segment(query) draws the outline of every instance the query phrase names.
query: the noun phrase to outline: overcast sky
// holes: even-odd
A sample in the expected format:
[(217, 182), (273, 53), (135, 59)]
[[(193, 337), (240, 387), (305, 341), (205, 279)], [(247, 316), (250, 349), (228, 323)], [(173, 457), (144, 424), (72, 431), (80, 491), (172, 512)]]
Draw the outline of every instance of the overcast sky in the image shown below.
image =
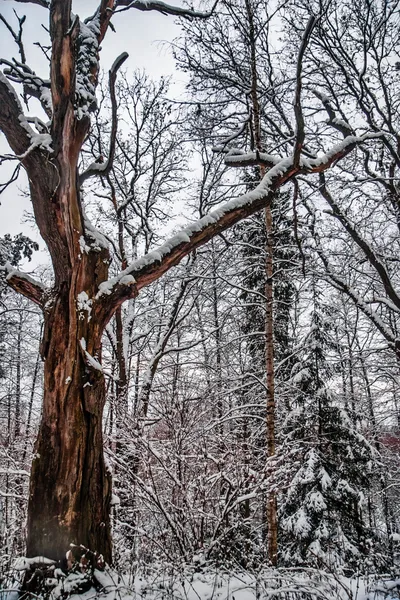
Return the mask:
[[(113, 24), (116, 29), (116, 34), (109, 30), (103, 43), (100, 57), (102, 69), (108, 70), (117, 56), (124, 51), (129, 52), (129, 58), (123, 66), (129, 72), (137, 68), (144, 69), (152, 76), (156, 78), (162, 75), (173, 75), (177, 86), (184, 85), (184, 76), (181, 72), (175, 74), (174, 61), (165, 41), (170, 42), (179, 32), (179, 28), (174, 22), (174, 17), (164, 15), (154, 12), (141, 12), (134, 9), (117, 15), (113, 19)], [(13, 10), (20, 16), (26, 15), (27, 19), (24, 25), (24, 38), (28, 65), (44, 78), (48, 78), (48, 67), (41, 51), (33, 42), (39, 41), (44, 44), (48, 43), (48, 36), (42, 25), (48, 28), (48, 11), (38, 6), (19, 3), (12, 0), (0, 0), (0, 12), (16, 30), (18, 26)], [(30, 209), (30, 200), (15, 187), (1, 196), (0, 217), (0, 236), (8, 232), (13, 235), (22, 231), (34, 238), (36, 237), (29, 225), (22, 223), (24, 212)], [(5, 26), (0, 21), (0, 57), (10, 60), (14, 57), (19, 58), (17, 47)], [(100, 0), (73, 0), (73, 11), (83, 19), (93, 14)], [(9, 169), (8, 165), (0, 170), (0, 182), (6, 181)], [(0, 153), (7, 152), (8, 148), (3, 139), (0, 140)], [(44, 257), (36, 256), (35, 264), (42, 262)], [(21, 178), (21, 187), (26, 189), (26, 180)], [(180, 0), (171, 0), (171, 4), (180, 5)]]

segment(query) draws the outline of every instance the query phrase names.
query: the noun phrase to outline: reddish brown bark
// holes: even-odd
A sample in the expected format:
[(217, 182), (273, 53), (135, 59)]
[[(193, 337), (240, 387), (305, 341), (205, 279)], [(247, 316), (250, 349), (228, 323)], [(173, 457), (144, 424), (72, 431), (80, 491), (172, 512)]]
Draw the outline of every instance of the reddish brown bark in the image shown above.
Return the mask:
[(97, 360), (101, 361), (101, 330), (88, 311), (77, 311), (76, 298), (79, 291), (93, 289), (98, 269), (105, 265), (99, 252), (96, 262), (101, 264), (89, 266), (89, 257), (83, 259), (73, 270), (75, 282), (69, 286), (63, 285), (50, 309), (45, 311), (45, 330), (42, 347), (44, 361), (44, 388), (43, 411), (32, 468), (29, 499), (27, 552), (28, 556), (42, 555), (58, 560), (64, 559), (66, 551), (71, 543), (84, 545), (92, 550), (101, 552), (107, 561), (111, 561), (111, 542), (109, 522), (109, 506), (111, 491), (111, 483), (104, 464), (102, 433), (102, 417), (105, 400), (104, 374), (92, 366), (82, 346), (81, 339), (86, 341), (86, 351)]
[[(108, 278), (109, 250), (90, 245), (90, 239), (83, 220), (79, 190), (77, 186), (78, 175), (77, 164), (80, 150), (90, 124), (89, 117), (77, 118), (75, 109), (76, 45), (78, 26), (71, 27), (71, 1), (52, 1), (50, 28), (52, 43), (51, 84), (53, 115), (51, 132), (53, 153), (45, 159), (45, 152), (37, 148), (23, 161), (30, 180), (31, 195), (37, 223), (51, 254), (56, 284), (47, 298), (33, 284), (20, 290), (44, 308), (44, 331), (41, 351), (44, 362), (44, 387), (43, 410), (31, 473), (28, 513), (27, 556), (41, 555), (63, 561), (70, 544), (81, 544), (100, 553), (110, 562), (112, 553), (109, 517), (111, 482), (104, 463), (102, 433), (102, 417), (105, 400), (104, 376), (91, 358), (101, 362), (101, 341), (105, 319), (98, 317), (102, 307), (96, 305), (78, 306), (78, 296), (84, 292), (91, 304), (101, 282)], [(95, 81), (97, 74), (94, 70), (91, 76)], [(82, 239), (87, 250), (82, 251)], [(23, 138), (20, 145), (27, 145)], [(20, 281), (14, 276), (15, 285)]]

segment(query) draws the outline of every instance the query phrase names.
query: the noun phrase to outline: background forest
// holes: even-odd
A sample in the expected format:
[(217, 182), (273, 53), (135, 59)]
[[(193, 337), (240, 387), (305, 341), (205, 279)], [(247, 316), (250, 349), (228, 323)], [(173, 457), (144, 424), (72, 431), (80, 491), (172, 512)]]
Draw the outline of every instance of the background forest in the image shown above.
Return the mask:
[[(299, 175), (276, 192), (270, 206), (218, 235), (118, 309), (104, 331), (102, 365), (108, 392), (103, 424), (107, 465), (113, 476), (112, 523), (115, 563), (122, 572), (183, 567), (259, 572), (266, 564), (281, 568), (313, 568), (343, 576), (398, 573), (400, 560), (400, 269), (400, 114), (400, 2), (392, 0), (266, 2), (259, 0), (221, 0), (208, 20), (179, 19), (182, 33), (171, 45), (177, 65), (187, 76), (186, 92), (175, 100), (167, 77), (153, 82), (143, 71), (120, 71), (113, 89), (102, 76), (90, 131), (81, 156), (81, 188), (85, 213), (112, 249), (111, 277), (159, 244), (186, 221), (200, 219), (229, 199), (254, 189), (279, 156), (290, 155), (294, 144), (310, 163), (350, 136), (371, 136), (326, 171)], [(0, 298), (0, 581), (24, 552), (29, 472), (40, 415), (43, 380), (39, 348), (43, 325), (41, 310), (6, 286), (6, 274), (22, 264), (26, 270), (37, 245), (25, 234), (1, 238), (0, 257), (5, 269)], [(6, 74), (16, 82), (36, 84), (21, 55), (17, 61), (1, 61)], [(92, 165), (104, 163), (115, 120), (112, 109), (119, 115), (113, 163), (95, 178)], [(17, 41), (24, 22), (16, 17), (13, 23), (2, 23), (2, 33)], [(90, 317), (91, 301), (83, 291), (78, 298), (78, 310)], [(47, 266), (35, 269), (35, 277), (47, 285), (50, 272)]]

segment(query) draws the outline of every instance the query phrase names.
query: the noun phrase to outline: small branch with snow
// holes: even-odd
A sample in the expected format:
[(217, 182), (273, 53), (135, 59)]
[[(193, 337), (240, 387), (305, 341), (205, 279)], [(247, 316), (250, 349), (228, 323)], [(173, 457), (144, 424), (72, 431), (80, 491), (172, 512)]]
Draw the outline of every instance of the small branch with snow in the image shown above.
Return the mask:
[(234, 148), (230, 150), (226, 155), (224, 161), (227, 166), (232, 167), (263, 166), (270, 168), (279, 163), (282, 159), (282, 157), (258, 151), (246, 153)]
[[(20, 102), (17, 93), (4, 74), (0, 70), (0, 130), (5, 134), (8, 144), (17, 156), (23, 156), (30, 149), (30, 153), (37, 148), (40, 144), (36, 142), (35, 148), (31, 149), (37, 135), (30, 126), (24, 113)], [(47, 139), (46, 144), (51, 140)]]
[(103, 369), (101, 364), (86, 350), (86, 341), (83, 337), (80, 341), (80, 345), (84, 356), (86, 365), (93, 370), (94, 370), (102, 374), (103, 373)]
[(324, 94), (318, 90), (314, 90), (314, 94), (322, 103), (329, 117), (328, 124), (341, 133), (345, 138), (349, 135), (353, 135), (354, 131), (348, 122), (342, 119), (337, 118), (336, 113), (332, 106), (330, 99)]
[(23, 85), (24, 93), (25, 97), (33, 97), (39, 100), (43, 109), (50, 119), (52, 115), (52, 104), (50, 86), (50, 81), (44, 80), (35, 73), (27, 64), (18, 62), (14, 58), (13, 62), (1, 58), (0, 64), (4, 64), (8, 67), (3, 71), (9, 80)]

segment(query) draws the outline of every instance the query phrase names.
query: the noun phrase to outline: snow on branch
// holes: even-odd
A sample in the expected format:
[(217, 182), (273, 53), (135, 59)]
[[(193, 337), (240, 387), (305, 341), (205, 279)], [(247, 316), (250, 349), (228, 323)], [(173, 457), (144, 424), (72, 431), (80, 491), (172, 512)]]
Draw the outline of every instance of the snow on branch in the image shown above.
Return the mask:
[(86, 341), (83, 337), (80, 341), (80, 345), (84, 355), (87, 366), (96, 371), (103, 373), (103, 369), (101, 364), (86, 350)]
[(36, 135), (41, 135), (35, 133), (28, 123), (23, 111), (22, 107), (16, 92), (4, 74), (0, 70), (0, 129), (5, 135), (10, 146), (17, 156), (22, 156), (31, 147)]
[(295, 176), (302, 174), (320, 173), (351, 152), (355, 147), (376, 136), (375, 134), (359, 136), (349, 136), (334, 146), (324, 155), (311, 159), (301, 156), (298, 167), (294, 165), (293, 157), (283, 158), (268, 170), (258, 186), (252, 191), (227, 202), (219, 208), (189, 225), (156, 249), (135, 261), (114, 278), (100, 284), (96, 299), (99, 300), (103, 297), (98, 309), (105, 311), (104, 317), (106, 321), (110, 318), (116, 307), (129, 298), (135, 297), (140, 289), (152, 283), (191, 252), (241, 220), (253, 214), (268, 204), (277, 190)]
[(14, 59), (12, 62), (1, 58), (0, 64), (3, 64), (7, 67), (4, 72), (8, 79), (14, 82), (22, 84), (24, 89), (24, 95), (34, 97), (39, 100), (43, 109), (50, 119), (52, 115), (52, 103), (50, 85), (50, 81), (41, 78), (27, 65)]
[(214, 12), (218, 2), (218, 0), (216, 0), (211, 10), (207, 12), (198, 11), (191, 9), (170, 5), (165, 3), (160, 0), (116, 0), (115, 5), (114, 12), (121, 12), (133, 8), (142, 11), (156, 11), (166, 15), (171, 15), (189, 19), (196, 18), (205, 19), (210, 17)]
[[(258, 151), (247, 153), (235, 148), (231, 148), (227, 153), (224, 159), (225, 165), (232, 167), (236, 167), (257, 166), (262, 165), (269, 168), (279, 163), (282, 159), (282, 157), (276, 155), (272, 155), (264, 152)], [(217, 147), (212, 150), (217, 151), (221, 149)]]
[(6, 283), (15, 290), (34, 302), (41, 307), (43, 306), (47, 290), (42, 284), (26, 274), (14, 269), (10, 263), (6, 263), (0, 270), (6, 275)]
[(345, 137), (354, 133), (354, 131), (348, 122), (342, 119), (339, 119), (336, 115), (336, 113), (332, 106), (330, 99), (324, 94), (318, 90), (314, 90), (314, 94), (322, 103), (327, 113), (329, 118), (327, 123), (340, 132)]

